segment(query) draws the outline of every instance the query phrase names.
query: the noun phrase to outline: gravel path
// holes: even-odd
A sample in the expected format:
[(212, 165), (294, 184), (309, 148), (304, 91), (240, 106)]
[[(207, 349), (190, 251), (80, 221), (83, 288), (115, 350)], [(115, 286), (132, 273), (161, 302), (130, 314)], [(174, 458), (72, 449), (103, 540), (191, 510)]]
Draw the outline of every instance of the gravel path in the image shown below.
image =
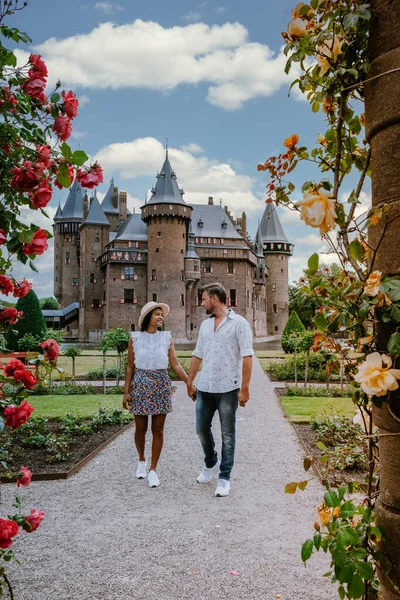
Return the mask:
[[(174, 411), (167, 419), (164, 451), (158, 469), (162, 485), (156, 489), (148, 489), (147, 482), (134, 479), (136, 460), (131, 431), (122, 435), (71, 480), (52, 482), (34, 482), (22, 492), (25, 506), (43, 509), (47, 515), (40, 529), (31, 535), (21, 535), (14, 547), (22, 565), (9, 568), (17, 600), (169, 600), (184, 599), (207, 600), (253, 600), (281, 598), (285, 600), (333, 600), (337, 598), (334, 587), (321, 575), (328, 570), (328, 558), (322, 554), (312, 559), (306, 569), (300, 562), (300, 544), (312, 534), (316, 506), (321, 500), (324, 488), (315, 480), (304, 493), (288, 496), (283, 491), (286, 482), (305, 477), (301, 465), (302, 451), (294, 432), (282, 413), (269, 380), (255, 359), (250, 402), (245, 409), (239, 409), (236, 462), (232, 476), (232, 491), (228, 498), (214, 498), (215, 482), (201, 486), (195, 482), (203, 463), (200, 445), (194, 430), (194, 406), (185, 393), (185, 386), (179, 382), (174, 397)], [(4, 485), (2, 491), (2, 513), (8, 512), (16, 488), (12, 485)], [(217, 422), (214, 429), (219, 437)]]

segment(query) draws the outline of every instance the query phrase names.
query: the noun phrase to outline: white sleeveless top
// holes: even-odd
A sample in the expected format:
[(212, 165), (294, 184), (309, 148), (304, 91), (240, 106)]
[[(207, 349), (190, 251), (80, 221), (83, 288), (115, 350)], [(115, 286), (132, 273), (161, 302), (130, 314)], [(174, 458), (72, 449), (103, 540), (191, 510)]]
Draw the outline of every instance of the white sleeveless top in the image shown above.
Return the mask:
[(133, 348), (135, 356), (135, 365), (136, 369), (151, 370), (164, 369), (168, 369), (168, 354), (171, 342), (171, 331), (158, 331), (152, 335), (146, 332), (132, 332), (131, 335), (133, 343)]

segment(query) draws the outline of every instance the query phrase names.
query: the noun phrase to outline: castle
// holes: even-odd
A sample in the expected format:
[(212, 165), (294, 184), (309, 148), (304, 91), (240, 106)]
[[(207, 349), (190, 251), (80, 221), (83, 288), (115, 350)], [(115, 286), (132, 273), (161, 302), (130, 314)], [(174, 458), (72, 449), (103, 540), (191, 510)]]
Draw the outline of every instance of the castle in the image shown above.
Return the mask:
[(268, 203), (253, 241), (249, 238), (246, 229), (246, 214), (235, 220), (228, 210), (209, 197), (208, 204), (186, 204), (167, 154), (150, 199), (141, 208), (141, 214), (127, 211), (127, 194), (115, 187), (113, 179), (101, 205), (95, 192), (90, 200), (77, 182), (73, 183), (63, 209), (59, 206), (54, 219), (54, 294), (61, 306), (60, 311), (45, 311), (45, 317), (49, 325), (66, 328), (68, 338), (84, 341), (95, 341), (107, 330), (119, 326), (129, 330), (136, 329), (141, 307), (150, 300), (166, 302), (172, 308), (166, 324), (176, 341), (194, 341), (205, 315), (199, 290), (203, 284), (220, 281), (228, 291), (228, 304), (251, 323), (254, 338), (281, 334), (288, 317), (288, 261), (294, 247), (286, 238), (274, 206)]

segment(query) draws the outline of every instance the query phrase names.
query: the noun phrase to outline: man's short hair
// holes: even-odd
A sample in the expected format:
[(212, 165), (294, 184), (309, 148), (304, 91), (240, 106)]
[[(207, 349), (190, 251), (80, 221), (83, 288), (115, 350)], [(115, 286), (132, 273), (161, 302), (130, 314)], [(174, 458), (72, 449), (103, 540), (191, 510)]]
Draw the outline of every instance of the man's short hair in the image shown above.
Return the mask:
[(205, 292), (210, 296), (217, 296), (217, 297), (221, 303), (226, 304), (227, 302), (227, 294), (226, 290), (222, 284), (215, 282), (202, 286), (199, 291), (202, 293)]

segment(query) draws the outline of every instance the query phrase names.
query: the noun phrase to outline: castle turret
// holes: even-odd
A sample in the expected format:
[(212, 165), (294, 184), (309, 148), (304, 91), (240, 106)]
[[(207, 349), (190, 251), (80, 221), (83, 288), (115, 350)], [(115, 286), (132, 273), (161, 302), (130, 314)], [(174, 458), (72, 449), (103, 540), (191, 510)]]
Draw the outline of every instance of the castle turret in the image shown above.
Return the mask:
[(121, 200), (120, 195), (118, 192), (118, 188), (114, 184), (114, 179), (111, 179), (109, 188), (101, 203), (101, 208), (107, 217), (111, 227), (110, 231), (117, 231), (121, 221), (125, 220), (127, 215), (126, 212), (126, 193), (121, 191), (122, 197), (122, 207), (120, 200)]
[(266, 207), (259, 228), (259, 232), (262, 242), (263, 248), (263, 252), (268, 269), (268, 275), (266, 283), (267, 307), (267, 335), (273, 335), (280, 336), (287, 321), (288, 317), (288, 261), (293, 251), (293, 245), (288, 241), (279, 219), (276, 208), (275, 203), (269, 203)]
[(60, 304), (61, 309), (79, 300), (80, 243), (80, 234), (79, 229), (83, 219), (83, 198), (82, 189), (79, 183), (75, 181), (71, 188), (63, 209), (59, 206), (55, 216), (53, 228), (54, 232), (54, 263), (55, 267), (54, 276), (54, 294)]
[(186, 303), (185, 258), (187, 247), (187, 231), (192, 209), (183, 199), (183, 190), (179, 188), (175, 174), (170, 165), (167, 150), (165, 161), (161, 171), (157, 176), (156, 186), (152, 190), (152, 197), (142, 208), (142, 218), (148, 226), (148, 246), (147, 299), (165, 302), (171, 307), (171, 312), (168, 318), (168, 327), (174, 331), (176, 338), (187, 339), (186, 322)]

